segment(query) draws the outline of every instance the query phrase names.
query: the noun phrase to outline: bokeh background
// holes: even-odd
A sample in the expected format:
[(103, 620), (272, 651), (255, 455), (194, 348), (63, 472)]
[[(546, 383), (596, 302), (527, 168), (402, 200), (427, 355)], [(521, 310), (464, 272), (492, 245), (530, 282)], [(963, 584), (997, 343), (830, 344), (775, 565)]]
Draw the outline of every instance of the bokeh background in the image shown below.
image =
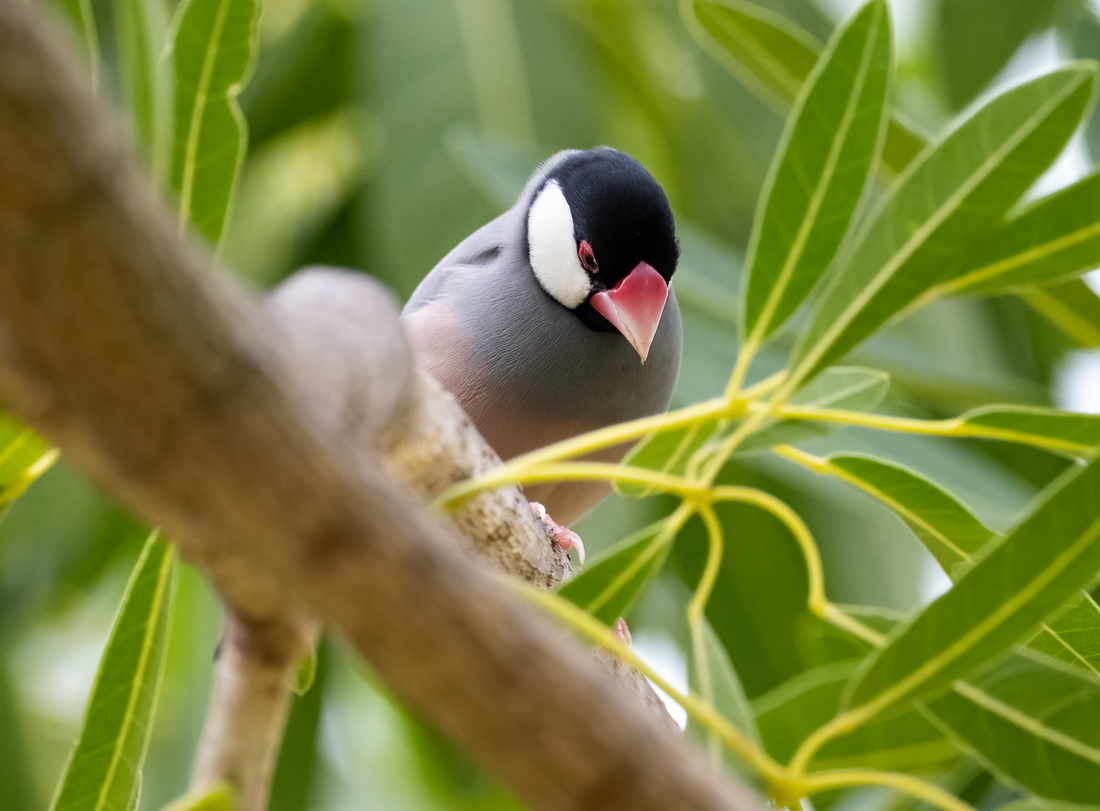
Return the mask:
[[(241, 98), (251, 140), (220, 258), (257, 289), (270, 287), (302, 264), (327, 263), (359, 268), (383, 280), (401, 297), (460, 239), (510, 205), (533, 166), (560, 148), (610, 144), (639, 158), (666, 188), (677, 217), (684, 255), (675, 283), (686, 320), (685, 358), (675, 403), (683, 405), (722, 392), (736, 352), (736, 290), (754, 207), (786, 111), (730, 75), (694, 42), (673, 0), (265, 0), (258, 68)], [(61, 461), (8, 511), (0, 530), (0, 809), (44, 809), (79, 726), (91, 681), (126, 579), (147, 530)], [(321, 648), (315, 687), (296, 701), (276, 780), (272, 809), (504, 809), (520, 807), (508, 792), (391, 700), (369, 671), (334, 638)], [(990, 402), (1051, 404), (1082, 411), (1100, 411), (1100, 353), (1013, 297), (944, 301), (885, 331), (851, 360), (892, 374), (887, 413), (945, 417)], [(933, 136), (989, 90), (1062, 60), (1100, 54), (1099, 5), (1082, 0), (893, 0), (899, 55), (896, 104), (918, 128)], [(867, 498), (765, 456), (746, 456), (729, 467), (726, 480), (759, 484), (797, 506), (823, 545), (830, 596), (839, 601), (910, 610), (943, 588), (921, 548), (897, 519)], [(722, 513), (728, 546), (709, 618), (729, 649), (751, 699), (760, 697), (800, 669), (806, 653), (805, 571), (793, 542), (772, 518), (733, 506)], [(141, 809), (157, 808), (184, 790), (205, 707), (222, 612), (199, 574), (185, 566), (178, 588), (168, 665), (145, 775)], [(1065, 461), (1020, 447), (847, 431), (808, 448), (865, 450), (906, 463), (953, 489), (991, 527), (1004, 529)], [(657, 585), (630, 619), (637, 651), (676, 683), (685, 682), (683, 611), (706, 550), (700, 530), (689, 525)], [(592, 555), (670, 508), (658, 498), (640, 502), (611, 498), (578, 526)], [(765, 4), (823, 40), (854, 4), (851, 0), (769, 0)], [(1100, 155), (1100, 126), (1092, 126), (1041, 184), (1046, 192), (1081, 176)], [(754, 368), (754, 377), (781, 366), (790, 343), (781, 337)], [(111, 99), (112, 29), (100, 22), (108, 73), (100, 94)], [(111, 20), (110, 1), (92, 1), (98, 20)]]

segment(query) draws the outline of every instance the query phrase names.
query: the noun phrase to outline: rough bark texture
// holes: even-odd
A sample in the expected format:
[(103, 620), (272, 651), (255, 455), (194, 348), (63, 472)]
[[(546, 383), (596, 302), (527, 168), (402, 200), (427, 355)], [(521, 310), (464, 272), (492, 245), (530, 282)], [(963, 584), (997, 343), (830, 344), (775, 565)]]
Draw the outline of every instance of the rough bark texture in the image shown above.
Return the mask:
[[(61, 446), (69, 460), (178, 541), (183, 551), (206, 568), (218, 588), (253, 622), (299, 610), (338, 626), (393, 690), (500, 775), (533, 807), (559, 809), (722, 809), (759, 807), (747, 792), (709, 770), (700, 754), (667, 735), (659, 723), (619, 690), (590, 657), (466, 555), (452, 534), (425, 514), (421, 500), (387, 474), (372, 448), (350, 440), (312, 395), (321, 353), (310, 365), (269, 309), (223, 277), (204, 272), (203, 262), (181, 244), (147, 185), (128, 165), (125, 151), (25, 3), (0, 3), (0, 390), (13, 409)], [(396, 315), (382, 304), (358, 363), (371, 370), (359, 379), (379, 393), (371, 408), (388, 401), (400, 409), (410, 372), (389, 350), (401, 337)], [(534, 566), (552, 580), (553, 562)]]

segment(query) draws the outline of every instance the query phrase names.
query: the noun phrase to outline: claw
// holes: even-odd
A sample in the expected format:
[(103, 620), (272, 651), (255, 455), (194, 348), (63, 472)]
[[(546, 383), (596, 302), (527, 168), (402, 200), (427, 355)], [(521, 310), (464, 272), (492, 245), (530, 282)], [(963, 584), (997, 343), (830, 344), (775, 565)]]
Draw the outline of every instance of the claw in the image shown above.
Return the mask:
[(632, 638), (626, 621), (620, 616), (616, 621), (612, 630), (614, 635), (630, 647), (632, 643)]
[(585, 549), (582, 539), (574, 532), (566, 528), (559, 526), (555, 533), (554, 541), (558, 546), (567, 551), (575, 548), (577, 552), (579, 562), (582, 566), (585, 562)]
[(585, 550), (583, 542), (579, 535), (565, 527), (558, 524), (548, 515), (543, 505), (537, 502), (530, 502), (532, 508), (539, 518), (550, 531), (553, 542), (564, 550), (576, 549), (579, 562), (583, 565), (585, 561)]

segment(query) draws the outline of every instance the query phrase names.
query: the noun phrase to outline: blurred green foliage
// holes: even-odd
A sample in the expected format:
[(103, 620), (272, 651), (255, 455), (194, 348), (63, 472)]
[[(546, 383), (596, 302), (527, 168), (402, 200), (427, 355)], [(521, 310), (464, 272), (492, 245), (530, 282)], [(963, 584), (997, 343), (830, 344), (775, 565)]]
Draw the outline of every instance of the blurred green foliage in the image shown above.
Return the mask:
[[(684, 252), (676, 283), (685, 318), (685, 353), (676, 406), (721, 394), (738, 351), (737, 288), (758, 199), (783, 125), (785, 103), (737, 80), (694, 40), (675, 3), (652, 0), (265, 0), (259, 26), (259, 61), (239, 101), (248, 125), (248, 151), (223, 236), (221, 259), (250, 283), (266, 288), (304, 264), (331, 263), (365, 269), (404, 296), (450, 247), (509, 205), (534, 164), (561, 148), (609, 144), (637, 156), (665, 187), (676, 214)], [(0, 751), (7, 778), (0, 782), (0, 808), (44, 808), (76, 734), (101, 649), (146, 530), (61, 463), (10, 508), (0, 528)], [(437, 734), (407, 715), (336, 640), (321, 647), (314, 686), (295, 703), (275, 782), (273, 808), (510, 809), (519, 804)], [(796, 543), (778, 519), (750, 505), (732, 504), (717, 508), (727, 544), (707, 616), (758, 714), (762, 736), (778, 751), (790, 749), (837, 704), (858, 649), (825, 633), (806, 607), (807, 570)], [(1068, 358), (1082, 351), (1069, 335), (1015, 297), (943, 300), (878, 334), (855, 352), (852, 362), (889, 372), (893, 383), (878, 412), (937, 419), (995, 402), (1050, 405)], [(899, 48), (895, 97), (901, 112), (931, 134), (993, 87), (1048, 64), (1051, 52), (1100, 57), (1100, 21), (1085, 0), (898, 0), (893, 6)], [(932, 559), (889, 509), (838, 481), (770, 457), (746, 454), (720, 474), (721, 482), (761, 487), (797, 508), (822, 546), (829, 592), (836, 601), (911, 611), (937, 590)], [(894, 460), (944, 485), (994, 531), (1010, 528), (1032, 496), (1066, 468), (1066, 458), (1024, 447), (848, 429), (799, 444), (815, 454), (861, 451)], [(221, 610), (199, 574), (184, 566), (178, 584), (162, 694), (146, 768), (140, 809), (155, 809), (184, 792), (206, 699)], [(682, 613), (707, 559), (706, 531), (693, 520), (672, 548), (670, 560), (629, 618), (638, 651), (684, 683), (689, 637)], [(128, 66), (150, 58), (121, 46), (111, 19), (132, 27), (130, 0), (56, 1), (75, 22), (100, 78), (98, 94), (122, 108), (149, 108)], [(929, 771), (971, 803), (993, 807), (1013, 796), (972, 761), (964, 762), (929, 724), (910, 712), (846, 746), (873, 748), (876, 734), (930, 745)], [(670, 501), (609, 499), (577, 528), (596, 553), (669, 512)], [(855, 4), (838, 0), (774, 0), (767, 9), (822, 42)], [(780, 370), (794, 339), (783, 336), (762, 351), (754, 373)], [(1100, 158), (1100, 126), (1094, 120), (1077, 152), (1080, 165)], [(136, 117), (135, 141), (167, 137), (152, 112)], [(854, 798), (884, 808), (907, 804), (867, 790)], [(797, 704), (784, 697), (795, 677), (806, 681)], [(840, 762), (852, 755), (840, 746), (822, 753)]]

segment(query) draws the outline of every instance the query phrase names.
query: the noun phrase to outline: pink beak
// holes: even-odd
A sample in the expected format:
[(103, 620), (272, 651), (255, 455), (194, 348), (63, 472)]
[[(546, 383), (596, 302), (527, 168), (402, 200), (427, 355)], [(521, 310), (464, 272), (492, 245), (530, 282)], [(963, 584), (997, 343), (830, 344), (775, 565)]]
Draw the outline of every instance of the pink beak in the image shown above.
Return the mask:
[(644, 363), (647, 358), (654, 336), (659, 324), (668, 293), (668, 285), (662, 276), (646, 262), (641, 262), (611, 290), (598, 292), (592, 295), (590, 301), (594, 309), (606, 318), (628, 341)]

